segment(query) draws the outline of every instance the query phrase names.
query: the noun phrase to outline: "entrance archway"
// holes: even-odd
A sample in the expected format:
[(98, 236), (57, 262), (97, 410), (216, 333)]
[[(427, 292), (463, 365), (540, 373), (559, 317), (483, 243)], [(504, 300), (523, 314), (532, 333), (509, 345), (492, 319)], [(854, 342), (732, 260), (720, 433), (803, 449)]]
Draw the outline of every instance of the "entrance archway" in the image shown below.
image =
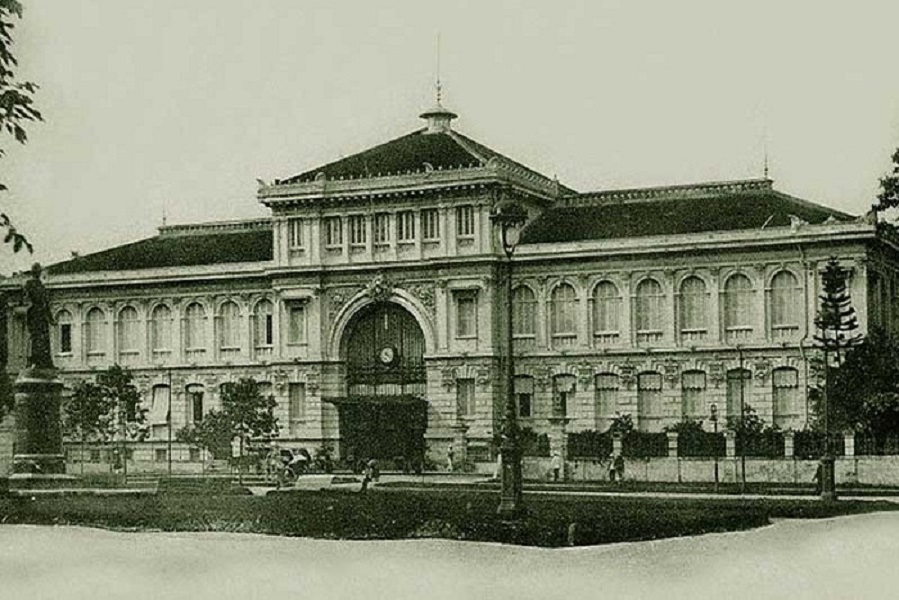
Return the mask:
[(372, 457), (405, 469), (420, 467), (424, 453), (424, 434), (426, 427), (426, 373), (424, 361), (425, 337), (416, 319), (403, 307), (391, 302), (375, 302), (361, 309), (347, 325), (340, 346), (340, 354), (345, 366), (346, 396), (327, 399), (338, 407), (342, 458), (355, 465)]

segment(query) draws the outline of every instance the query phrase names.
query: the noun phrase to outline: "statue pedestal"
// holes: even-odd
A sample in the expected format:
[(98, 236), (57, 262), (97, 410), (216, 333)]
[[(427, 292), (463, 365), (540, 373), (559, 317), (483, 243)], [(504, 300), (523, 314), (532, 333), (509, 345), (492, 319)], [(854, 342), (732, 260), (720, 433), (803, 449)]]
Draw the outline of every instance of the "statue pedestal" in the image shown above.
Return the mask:
[(12, 470), (9, 480), (9, 489), (50, 489), (71, 486), (77, 479), (65, 473), (65, 460), (62, 441), (60, 401), (63, 384), (56, 376), (56, 369), (39, 369), (33, 368), (23, 371), (14, 383), (15, 399), (15, 441)]

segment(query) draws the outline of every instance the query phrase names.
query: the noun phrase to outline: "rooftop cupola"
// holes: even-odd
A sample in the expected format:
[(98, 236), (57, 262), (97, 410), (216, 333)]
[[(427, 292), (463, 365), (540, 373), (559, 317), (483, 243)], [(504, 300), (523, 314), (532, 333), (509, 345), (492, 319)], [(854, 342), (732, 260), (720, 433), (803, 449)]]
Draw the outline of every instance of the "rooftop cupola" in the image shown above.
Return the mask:
[(432, 108), (422, 113), (420, 117), (426, 120), (428, 124), (426, 133), (439, 133), (449, 131), (451, 128), (450, 124), (453, 119), (457, 118), (458, 115), (442, 106), (438, 99), (438, 103)]

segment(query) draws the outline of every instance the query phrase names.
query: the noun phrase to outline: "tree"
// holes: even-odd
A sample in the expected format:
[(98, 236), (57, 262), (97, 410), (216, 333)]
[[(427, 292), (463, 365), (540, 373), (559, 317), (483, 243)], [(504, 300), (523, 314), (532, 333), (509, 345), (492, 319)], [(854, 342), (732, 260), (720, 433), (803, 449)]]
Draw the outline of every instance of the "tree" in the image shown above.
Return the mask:
[(97, 374), (96, 383), (101, 389), (110, 411), (104, 418), (108, 418), (112, 428), (111, 435), (119, 440), (119, 459), (122, 465), (124, 478), (127, 479), (127, 442), (129, 438), (139, 440), (144, 438), (147, 433), (145, 422), (147, 409), (140, 407), (140, 394), (133, 382), (133, 373), (117, 364)]
[(211, 410), (204, 416), (203, 420), (194, 425), (189, 425), (179, 430), (176, 434), (176, 439), (185, 443), (202, 448), (212, 454), (213, 458), (224, 459), (230, 457), (230, 446), (233, 435), (233, 426), (221, 411)]
[(95, 382), (81, 380), (75, 386), (72, 395), (65, 400), (63, 404), (62, 426), (64, 434), (71, 439), (79, 439), (81, 444), (81, 468), (83, 473), (85, 443), (90, 437), (105, 440), (114, 433), (114, 405), (104, 389)]
[[(278, 404), (271, 395), (263, 396), (260, 392), (258, 384), (253, 378), (243, 378), (235, 382), (226, 382), (221, 387), (221, 410), (210, 410), (200, 423), (183, 429), (178, 432), (178, 440), (196, 444), (213, 453), (217, 458), (221, 456), (226, 448), (230, 449), (230, 443), (236, 436), (239, 440), (241, 460), (244, 453), (244, 442), (247, 437), (260, 438), (269, 438), (278, 434), (278, 423), (273, 411)], [(242, 459), (239, 463), (239, 473), (242, 478)]]
[[(888, 435), (899, 434), (899, 342), (881, 329), (873, 329), (863, 342), (848, 349), (840, 366), (829, 370), (828, 392), (829, 400), (829, 422), (832, 429), (865, 432), (878, 439), (883, 439)], [(816, 388), (811, 395), (812, 407), (817, 414), (823, 414), (825, 410), (823, 392)]]
[(820, 296), (820, 307), (815, 319), (817, 331), (814, 338), (825, 354), (831, 353), (839, 364), (843, 351), (860, 341), (860, 336), (857, 332), (858, 323), (846, 285), (849, 274), (848, 270), (841, 266), (836, 258), (831, 258), (827, 263), (821, 276), (822, 282), (822, 292)]
[(893, 166), (891, 174), (885, 176), (880, 179), (880, 191), (877, 197), (878, 202), (873, 207), (875, 211), (884, 211), (893, 208), (899, 207), (899, 148), (897, 148), (892, 155), (892, 162)]
[[(12, 51), (13, 40), (12, 35), (14, 27), (13, 18), (22, 18), (22, 4), (17, 0), (0, 0), (0, 131), (13, 137), (16, 142), (23, 144), (28, 140), (25, 126), (28, 122), (41, 121), (43, 117), (34, 104), (33, 95), (39, 87), (34, 82), (18, 82), (15, 71), (18, 62)], [(0, 231), (4, 232), (3, 242), (11, 244), (14, 252), (24, 249), (33, 252), (32, 246), (16, 228), (7, 214), (0, 209)], [(0, 192), (8, 191), (7, 186), (0, 182)], [(0, 158), (6, 152), (0, 146)]]

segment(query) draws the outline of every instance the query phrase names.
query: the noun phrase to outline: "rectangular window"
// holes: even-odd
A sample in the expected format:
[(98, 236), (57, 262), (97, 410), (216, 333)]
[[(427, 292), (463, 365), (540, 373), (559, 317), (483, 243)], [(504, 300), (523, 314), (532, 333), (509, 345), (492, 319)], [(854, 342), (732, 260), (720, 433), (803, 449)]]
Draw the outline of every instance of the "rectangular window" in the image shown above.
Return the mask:
[(204, 392), (202, 386), (190, 386), (187, 390), (190, 413), (190, 421), (194, 423), (200, 423), (203, 418), (203, 406)]
[(457, 402), (458, 414), (461, 416), (472, 416), (476, 414), (475, 389), (475, 383), (474, 379), (456, 379), (457, 395)]
[(515, 387), (514, 392), (518, 408), (518, 416), (524, 418), (528, 418), (532, 416), (532, 405), (534, 389), (534, 381), (532, 377), (526, 376), (515, 377), (514, 384)]
[(597, 423), (598, 423), (597, 429), (602, 430), (606, 428), (607, 420), (612, 419), (617, 411), (617, 400), (619, 385), (619, 380), (618, 375), (611, 373), (599, 374), (595, 376), (595, 407)]
[(273, 314), (265, 314), (264, 317), (264, 345), (273, 345)]
[(189, 462), (200, 462), (201, 458), (201, 453), (200, 448), (192, 447), (189, 450)]
[(288, 328), (288, 344), (301, 344), (306, 342), (306, 310), (304, 305), (291, 305), (288, 310), (289, 319)]
[(401, 243), (412, 243), (415, 239), (415, 214), (411, 211), (404, 211), (397, 214), (397, 240)]
[(772, 371), (773, 395), (773, 424), (779, 427), (788, 429), (793, 423), (793, 419), (798, 416), (798, 371), (791, 368), (779, 368)]
[(475, 232), (474, 221), (474, 208), (470, 204), (456, 207), (456, 222), (457, 236), (465, 238), (473, 237)]
[(60, 326), (60, 353), (72, 353), (72, 325), (69, 323), (62, 323)]
[(638, 428), (642, 431), (658, 431), (661, 424), (662, 414), (662, 378), (660, 373), (643, 373), (638, 376)]
[(699, 371), (687, 371), (682, 374), (682, 417), (696, 420), (701, 419), (706, 415), (706, 411), (704, 399), (704, 392), (706, 388), (706, 376), (705, 372)]
[(342, 227), (342, 221), (340, 217), (329, 217), (324, 220), (325, 240), (325, 246), (332, 248), (339, 247), (343, 244)]
[(373, 240), (375, 245), (388, 245), (390, 241), (390, 215), (387, 213), (378, 213), (374, 215), (374, 225)]
[(349, 225), (350, 235), (349, 242), (351, 246), (365, 246), (367, 238), (366, 231), (366, 217), (363, 215), (355, 215), (349, 217)]
[(303, 227), (304, 223), (302, 219), (296, 218), (288, 220), (288, 236), (289, 248), (294, 249), (302, 249), (304, 246)]
[(297, 435), (297, 431), (298, 423), (302, 422), (305, 417), (306, 394), (305, 383), (290, 383), (288, 393), (288, 420), (291, 435)]
[(456, 324), (456, 337), (461, 338), (475, 337), (477, 334), (477, 298), (475, 293), (468, 291), (455, 294)]
[(162, 448), (163, 449), (157, 448), (154, 452), (154, 456), (155, 462), (167, 462), (168, 458), (168, 454), (166, 449)]
[(568, 417), (568, 410), (570, 403), (574, 397), (576, 380), (574, 376), (570, 375), (558, 375), (553, 380), (553, 417), (560, 418)]
[(440, 237), (440, 230), (439, 225), (440, 221), (439, 216), (439, 211), (436, 209), (427, 209), (421, 211), (422, 229), (422, 237), (424, 241), (439, 241)]

